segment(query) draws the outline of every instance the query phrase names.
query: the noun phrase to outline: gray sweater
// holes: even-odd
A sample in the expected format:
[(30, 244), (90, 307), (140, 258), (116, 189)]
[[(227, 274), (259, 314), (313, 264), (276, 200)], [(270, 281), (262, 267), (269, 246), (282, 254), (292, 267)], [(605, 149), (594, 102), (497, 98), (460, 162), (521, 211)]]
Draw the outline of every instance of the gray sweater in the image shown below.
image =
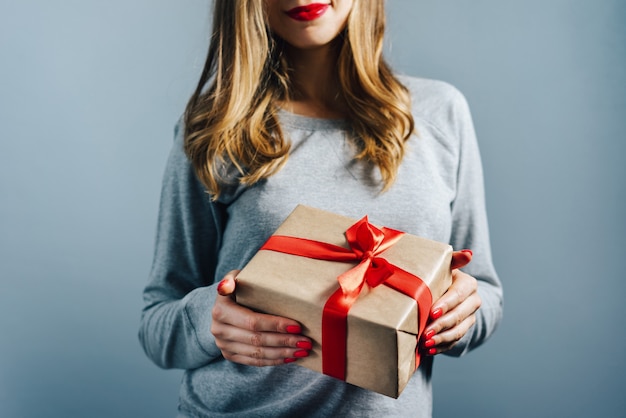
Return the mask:
[(417, 133), (409, 140), (407, 153), (391, 189), (381, 194), (377, 170), (353, 159), (355, 148), (346, 137), (347, 121), (315, 119), (282, 112), (280, 116), (282, 128), (293, 144), (288, 163), (274, 176), (251, 187), (229, 186), (217, 202), (212, 202), (197, 179), (183, 151), (182, 128), (178, 128), (164, 177), (153, 266), (144, 293), (144, 305), (139, 337), (148, 356), (160, 367), (186, 369), (180, 389), (179, 416), (242, 417), (340, 416), (369, 417), (428, 417), (432, 415), (431, 378), (433, 359), (426, 357), (398, 400), (353, 386), (293, 364), (260, 368), (239, 365), (223, 359), (210, 331), (212, 306), (216, 295), (216, 284), (229, 270), (242, 268), (298, 203), (359, 219), (367, 213), (371, 222), (450, 244), (456, 249), (470, 248), (474, 253), (473, 261), (463, 270), (478, 279), (482, 306), (477, 313), (477, 323), (448, 354), (458, 356), (479, 345), (494, 331), (502, 316), (502, 289), (492, 263), (485, 206), (482, 170), (478, 147), (468, 106), (462, 94), (448, 84), (436, 81), (404, 77), (400, 80), (411, 90)]

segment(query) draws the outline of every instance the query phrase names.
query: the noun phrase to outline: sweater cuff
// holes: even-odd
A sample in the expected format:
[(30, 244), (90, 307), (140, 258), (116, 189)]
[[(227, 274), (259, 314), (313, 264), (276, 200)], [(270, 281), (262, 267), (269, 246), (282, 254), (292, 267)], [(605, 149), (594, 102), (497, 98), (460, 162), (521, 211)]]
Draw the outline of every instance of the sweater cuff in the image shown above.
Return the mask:
[(216, 345), (214, 336), (211, 332), (212, 318), (211, 312), (216, 299), (216, 286), (213, 285), (205, 287), (197, 288), (185, 296), (184, 300), (184, 308), (186, 320), (189, 324), (190, 328), (195, 336), (195, 340), (200, 350), (204, 352), (211, 360), (221, 356), (221, 352)]

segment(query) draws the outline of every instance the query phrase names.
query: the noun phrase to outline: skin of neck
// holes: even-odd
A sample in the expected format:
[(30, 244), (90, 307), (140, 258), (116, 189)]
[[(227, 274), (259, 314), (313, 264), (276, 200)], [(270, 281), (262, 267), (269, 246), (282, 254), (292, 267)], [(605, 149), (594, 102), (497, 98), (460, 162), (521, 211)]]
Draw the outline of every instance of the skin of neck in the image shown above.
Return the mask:
[(334, 43), (322, 47), (307, 49), (300, 49), (288, 46), (287, 52), (292, 69), (292, 82), (293, 90), (289, 99), (283, 103), (283, 107), (290, 112), (305, 116), (336, 119), (345, 117), (345, 104), (340, 94), (337, 70), (338, 46)]

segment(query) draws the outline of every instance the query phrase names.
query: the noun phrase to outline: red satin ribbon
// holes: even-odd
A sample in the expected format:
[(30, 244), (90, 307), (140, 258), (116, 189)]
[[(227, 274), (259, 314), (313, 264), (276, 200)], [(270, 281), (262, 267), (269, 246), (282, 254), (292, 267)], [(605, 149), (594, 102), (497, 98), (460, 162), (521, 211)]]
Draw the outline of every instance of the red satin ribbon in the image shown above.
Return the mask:
[[(349, 310), (357, 299), (365, 283), (372, 287), (383, 284), (412, 298), (418, 303), (419, 320), (418, 339), (426, 324), (432, 302), (432, 296), (429, 288), (420, 278), (389, 263), (379, 255), (395, 244), (403, 236), (403, 232), (384, 227), (380, 229), (370, 224), (366, 216), (350, 227), (345, 233), (350, 249), (322, 242), (295, 237), (272, 235), (260, 249), (317, 259), (342, 262), (355, 262), (359, 264), (337, 277), (340, 287), (329, 298), (324, 307), (322, 319), (322, 367), (325, 374), (345, 381), (347, 341), (347, 318)], [(419, 350), (416, 350), (416, 368), (420, 361)]]

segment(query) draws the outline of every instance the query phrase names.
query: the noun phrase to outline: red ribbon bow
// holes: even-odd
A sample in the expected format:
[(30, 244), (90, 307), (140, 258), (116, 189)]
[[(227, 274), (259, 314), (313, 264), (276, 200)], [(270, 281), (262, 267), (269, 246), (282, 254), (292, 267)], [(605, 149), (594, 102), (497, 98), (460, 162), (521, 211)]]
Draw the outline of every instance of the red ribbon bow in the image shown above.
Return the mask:
[[(404, 233), (399, 231), (384, 227), (380, 229), (370, 224), (366, 216), (349, 228), (345, 233), (350, 249), (322, 242), (302, 238), (277, 235), (272, 235), (260, 249), (274, 251), (317, 259), (344, 262), (355, 262), (359, 264), (337, 277), (340, 288), (332, 294), (325, 304), (322, 319), (322, 364), (323, 373), (345, 381), (347, 320), (348, 312), (359, 296), (365, 283), (372, 287), (384, 284), (414, 299), (418, 303), (419, 321), (418, 338), (426, 323), (432, 300), (430, 290), (420, 278), (395, 266), (379, 255), (398, 242)], [(416, 351), (416, 368), (419, 364), (419, 351)]]

